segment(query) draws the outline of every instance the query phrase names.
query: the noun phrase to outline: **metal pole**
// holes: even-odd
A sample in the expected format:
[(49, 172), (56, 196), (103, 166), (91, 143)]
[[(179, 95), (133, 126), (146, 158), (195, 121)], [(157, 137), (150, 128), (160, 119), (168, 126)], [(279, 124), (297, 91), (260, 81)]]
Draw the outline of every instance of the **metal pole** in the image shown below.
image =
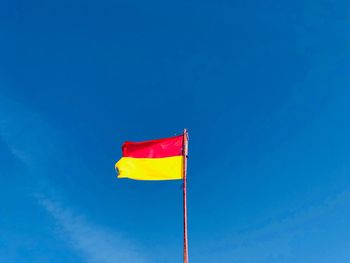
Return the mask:
[(183, 254), (184, 258), (184, 263), (188, 263), (188, 248), (187, 227), (187, 188), (186, 184), (187, 180), (186, 175), (187, 177), (187, 166), (188, 146), (188, 134), (187, 129), (184, 129), (183, 138), (184, 145), (183, 148), (183, 198), (183, 210), (184, 222), (183, 220), (184, 226), (184, 250)]

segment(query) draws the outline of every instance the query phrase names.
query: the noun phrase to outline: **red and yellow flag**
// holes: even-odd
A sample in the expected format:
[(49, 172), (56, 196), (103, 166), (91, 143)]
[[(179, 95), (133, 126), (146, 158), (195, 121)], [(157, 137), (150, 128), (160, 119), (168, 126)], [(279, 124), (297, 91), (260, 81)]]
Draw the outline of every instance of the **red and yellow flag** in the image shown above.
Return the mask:
[(183, 165), (184, 159), (183, 155), (184, 137), (185, 136), (182, 135), (173, 137), (155, 140), (151, 140), (142, 142), (125, 142), (122, 147), (122, 158), (116, 163), (115, 167), (118, 171), (118, 178), (128, 178), (138, 180), (170, 180), (183, 179)]

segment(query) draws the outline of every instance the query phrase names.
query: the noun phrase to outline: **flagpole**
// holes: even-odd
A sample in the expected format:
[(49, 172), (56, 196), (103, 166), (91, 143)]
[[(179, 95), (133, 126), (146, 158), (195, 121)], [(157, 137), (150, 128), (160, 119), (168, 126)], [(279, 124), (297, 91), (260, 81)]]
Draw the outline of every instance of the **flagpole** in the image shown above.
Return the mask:
[(183, 216), (184, 236), (184, 249), (183, 253), (184, 259), (184, 263), (188, 263), (188, 248), (187, 227), (187, 184), (186, 186), (187, 180), (187, 166), (188, 146), (188, 133), (187, 129), (184, 129), (183, 136), (184, 143), (183, 154), (183, 205)]

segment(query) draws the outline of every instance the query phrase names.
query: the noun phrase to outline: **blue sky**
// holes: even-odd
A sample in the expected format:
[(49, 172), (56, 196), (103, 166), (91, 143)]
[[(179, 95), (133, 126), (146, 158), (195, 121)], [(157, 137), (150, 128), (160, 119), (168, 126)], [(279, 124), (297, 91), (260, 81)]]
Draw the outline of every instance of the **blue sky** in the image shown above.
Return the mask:
[(139, 1), (26, 1), (2, 0), (0, 6), (0, 262), (135, 263), (173, 263), (182, 261), (182, 223), (181, 182), (144, 182), (115, 179), (114, 164), (121, 156), (120, 145), (126, 140), (140, 141), (179, 134), (186, 126), (190, 132), (188, 179), (189, 253), (191, 262), (250, 263), (271, 263), (348, 262), (350, 258), (350, 176), (350, 74), (350, 6), (348, 1)]

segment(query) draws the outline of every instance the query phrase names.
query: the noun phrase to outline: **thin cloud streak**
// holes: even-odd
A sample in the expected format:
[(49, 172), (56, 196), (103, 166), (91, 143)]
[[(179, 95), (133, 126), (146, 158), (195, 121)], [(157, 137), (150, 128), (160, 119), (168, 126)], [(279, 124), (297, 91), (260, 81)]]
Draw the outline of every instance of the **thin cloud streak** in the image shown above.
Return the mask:
[(136, 247), (123, 237), (104, 228), (90, 222), (83, 216), (77, 214), (71, 209), (62, 206), (62, 204), (44, 197), (38, 197), (39, 203), (56, 221), (59, 229), (59, 234), (69, 241), (70, 246), (80, 253), (85, 261), (93, 263), (113, 263), (117, 262), (130, 263), (145, 263), (146, 261), (137, 250)]
[[(301, 239), (306, 236), (313, 235), (316, 230), (320, 227), (315, 225), (320, 219), (332, 216), (337, 210), (340, 215), (344, 205), (350, 205), (350, 189), (346, 189), (341, 192), (330, 197), (319, 204), (302, 210), (292, 212), (288, 217), (280, 220), (274, 221), (262, 227), (250, 230), (240, 234), (236, 234), (234, 238), (230, 238), (220, 241), (221, 245), (216, 246), (216, 251), (210, 251), (210, 256), (219, 260), (222, 258), (222, 262), (228, 262), (224, 260), (228, 258), (233, 259), (229, 262), (246, 263), (259, 262), (263, 263), (268, 262), (290, 262), (295, 252), (295, 241)], [(341, 218), (336, 219), (341, 221)]]
[[(114, 231), (109, 230), (101, 226), (89, 222), (86, 216), (79, 215), (70, 208), (57, 201), (47, 198), (47, 196), (53, 196), (51, 194), (64, 191), (58, 187), (50, 177), (52, 174), (48, 172), (55, 165), (54, 160), (61, 159), (67, 152), (72, 153), (72, 150), (64, 147), (59, 135), (40, 115), (0, 93), (0, 137), (7, 145), (12, 154), (23, 163), (26, 168), (24, 172), (26, 176), (32, 177), (32, 182), (30, 186), (32, 193), (38, 193), (34, 196), (37, 200), (39, 205), (47, 211), (55, 220), (60, 230), (58, 231), (65, 241), (69, 243), (71, 248), (79, 253), (85, 262), (98, 263), (113, 263), (117, 262), (128, 263), (143, 263), (147, 262), (140, 254), (132, 243)], [(79, 168), (84, 170), (79, 172), (87, 173), (87, 169)], [(73, 162), (79, 162), (79, 160), (74, 159)], [(64, 200), (64, 193), (60, 195)], [(77, 166), (84, 167), (82, 164)]]

